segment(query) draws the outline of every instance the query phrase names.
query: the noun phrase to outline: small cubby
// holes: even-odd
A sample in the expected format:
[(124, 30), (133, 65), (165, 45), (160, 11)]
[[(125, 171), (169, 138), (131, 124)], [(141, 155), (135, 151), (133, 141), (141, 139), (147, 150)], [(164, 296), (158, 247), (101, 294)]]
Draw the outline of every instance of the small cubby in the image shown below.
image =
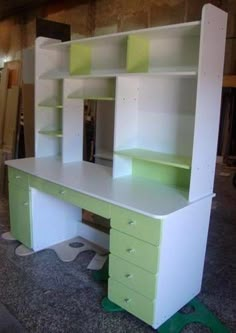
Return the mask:
[(135, 77), (120, 77), (117, 81), (117, 99), (115, 121), (114, 158), (113, 177), (116, 178), (121, 176), (130, 175), (138, 176), (155, 179), (170, 185), (185, 187), (189, 185), (193, 144), (194, 130), (196, 95), (196, 78), (189, 78), (178, 76), (173, 77), (159, 76), (137, 76)]

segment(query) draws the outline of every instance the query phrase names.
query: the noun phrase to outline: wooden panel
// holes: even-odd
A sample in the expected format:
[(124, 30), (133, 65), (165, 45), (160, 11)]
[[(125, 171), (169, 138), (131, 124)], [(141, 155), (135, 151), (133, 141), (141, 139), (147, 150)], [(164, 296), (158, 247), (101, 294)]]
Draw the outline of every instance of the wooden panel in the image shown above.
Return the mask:
[(34, 155), (34, 85), (32, 84), (23, 84), (22, 89), (23, 106), (24, 124), (24, 133), (25, 153), (25, 157), (33, 157)]
[(5, 63), (4, 68), (5, 66), (8, 70), (9, 68), (9, 82), (8, 87), (11, 87), (16, 85), (20, 85), (21, 81), (21, 61), (17, 60), (13, 60), (15, 61), (10, 61)]
[(7, 95), (7, 91), (9, 76), (9, 70), (6, 68), (4, 68), (2, 72), (1, 78), (0, 89), (0, 148), (3, 142), (3, 131), (5, 116), (5, 112)]
[(223, 79), (223, 87), (234, 87), (235, 89), (236, 85), (236, 75), (225, 75)]
[(19, 105), (19, 87), (14, 87), (10, 89), (8, 89), (7, 96), (6, 110), (5, 119), (4, 131), (3, 140), (3, 148), (11, 151), (14, 149), (16, 137), (17, 124)]

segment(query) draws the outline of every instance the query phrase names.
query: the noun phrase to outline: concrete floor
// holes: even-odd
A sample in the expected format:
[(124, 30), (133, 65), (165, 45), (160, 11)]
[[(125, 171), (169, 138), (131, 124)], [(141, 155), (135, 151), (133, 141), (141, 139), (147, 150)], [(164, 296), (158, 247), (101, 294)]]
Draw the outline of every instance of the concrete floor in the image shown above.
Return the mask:
[[(73, 263), (62, 263), (53, 252), (49, 250), (42, 251), (32, 256), (22, 258), (15, 256), (14, 251), (19, 242), (10, 242), (0, 239), (0, 300), (19, 321), (28, 333), (68, 333), (79, 332), (129, 333), (154, 332), (153, 329), (127, 313), (119, 313), (109, 314), (102, 311), (100, 304), (102, 298), (106, 293), (106, 284), (93, 281), (91, 272), (85, 268), (93, 256), (92, 252), (83, 253)], [(227, 169), (222, 171), (231, 172), (230, 177), (220, 176), (222, 169), (218, 168), (216, 176), (215, 189), (217, 195), (213, 202), (203, 282), (202, 291), (199, 298), (232, 332), (236, 333), (236, 189), (232, 184), (233, 171)], [(0, 233), (8, 230), (7, 199), (0, 199)], [(196, 324), (185, 327), (183, 333), (206, 333), (211, 331)]]

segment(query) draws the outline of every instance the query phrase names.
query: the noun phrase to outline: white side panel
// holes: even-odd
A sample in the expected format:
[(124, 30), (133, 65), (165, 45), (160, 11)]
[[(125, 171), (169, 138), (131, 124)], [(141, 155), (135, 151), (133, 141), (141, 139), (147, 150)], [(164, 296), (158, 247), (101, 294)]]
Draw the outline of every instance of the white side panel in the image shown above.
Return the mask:
[(109, 250), (109, 235), (96, 229), (89, 226), (84, 223), (80, 222), (79, 225), (79, 235), (84, 238), (104, 249)]
[(196, 112), (194, 135), (192, 166), (190, 185), (189, 200), (193, 201), (212, 192), (215, 172), (216, 155), (218, 134), (220, 110), (220, 106), (222, 87), (222, 80), (224, 60), (225, 42), (226, 32), (227, 14), (221, 10), (209, 4), (204, 6), (202, 18), (198, 77)]
[(31, 189), (31, 198), (32, 226), (32, 237), (33, 249), (37, 251), (77, 236), (79, 235), (79, 230), (81, 215), (81, 209), (63, 201), (34, 189)]
[(68, 99), (68, 96), (74, 91), (77, 84), (75, 80), (66, 79), (68, 80), (64, 80), (63, 97), (63, 117), (62, 126), (63, 130), (62, 147), (63, 154), (62, 155), (62, 159), (64, 163), (70, 162), (81, 161), (83, 160), (83, 130), (84, 108), (84, 104), (83, 100), (77, 99)]
[(211, 205), (212, 198), (208, 197), (172, 214), (163, 221), (163, 225), (160, 252), (158, 278), (156, 300), (156, 318), (153, 327), (157, 328), (200, 292), (203, 270), (208, 231)]
[[(114, 143), (114, 151), (121, 149), (125, 149), (135, 147), (137, 143), (138, 129), (138, 105), (139, 83), (139, 78), (129, 77), (117, 77), (116, 90), (115, 115)], [(131, 174), (132, 172), (132, 161), (128, 158), (121, 157), (114, 154), (113, 163), (113, 178)]]

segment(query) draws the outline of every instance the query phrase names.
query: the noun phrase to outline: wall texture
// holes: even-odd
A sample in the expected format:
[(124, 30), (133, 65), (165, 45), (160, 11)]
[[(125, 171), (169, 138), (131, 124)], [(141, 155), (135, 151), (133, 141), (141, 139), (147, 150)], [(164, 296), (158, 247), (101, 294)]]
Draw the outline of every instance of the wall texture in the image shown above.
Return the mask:
[(236, 73), (236, 0), (124, 0), (85, 0), (81, 1), (75, 0), (62, 0), (55, 4), (44, 5), (36, 10), (26, 13), (22, 16), (18, 17), (13, 17), (0, 22), (0, 59), (7, 57), (11, 59), (15, 59), (20, 58), (22, 49), (33, 45), (35, 38), (35, 17), (40, 17), (64, 23), (70, 24), (73, 38), (129, 30), (190, 21), (199, 20), (201, 15), (201, 9), (204, 4), (209, 2), (229, 12), (225, 62), (225, 73)]

